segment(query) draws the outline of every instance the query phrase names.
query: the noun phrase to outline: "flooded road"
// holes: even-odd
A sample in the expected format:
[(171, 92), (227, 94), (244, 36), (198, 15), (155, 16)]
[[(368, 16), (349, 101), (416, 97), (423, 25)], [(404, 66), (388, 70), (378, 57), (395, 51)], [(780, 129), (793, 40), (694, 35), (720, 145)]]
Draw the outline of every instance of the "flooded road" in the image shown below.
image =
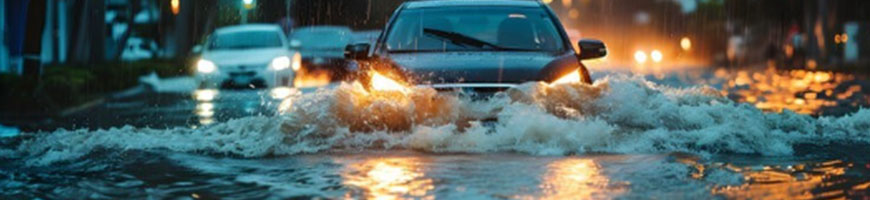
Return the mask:
[(92, 130), (55, 130), (0, 140), (0, 196), (12, 198), (59, 198), (76, 197), (96, 199), (135, 198), (204, 199), (233, 198), (264, 199), (305, 198), (396, 199), (582, 199), (649, 198), (803, 199), (808, 198), (866, 198), (870, 185), (870, 111), (858, 108), (868, 104), (865, 79), (828, 72), (806, 71), (747, 71), (684, 70), (680, 72), (633, 76), (617, 73), (596, 73), (596, 85), (569, 84), (557, 85), (529, 83), (481, 102), (436, 93), (430, 88), (415, 88), (389, 93), (367, 92), (350, 83), (316, 91), (295, 89), (224, 91), (203, 90), (117, 99), (75, 114), (66, 120)]

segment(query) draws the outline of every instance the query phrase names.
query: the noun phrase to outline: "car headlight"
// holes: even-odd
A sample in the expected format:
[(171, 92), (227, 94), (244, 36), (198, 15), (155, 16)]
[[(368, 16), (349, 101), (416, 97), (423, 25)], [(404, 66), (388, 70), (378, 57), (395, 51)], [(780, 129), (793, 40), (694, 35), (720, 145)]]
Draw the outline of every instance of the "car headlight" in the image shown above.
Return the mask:
[(634, 54), (634, 58), (637, 63), (642, 64), (646, 62), (647, 58), (647, 54), (645, 52), (641, 51), (636, 51)]
[(273, 70), (283, 70), (289, 68), (291, 65), (291, 60), (289, 57), (285, 56), (281, 56), (276, 58), (275, 58), (271, 61), (270, 65)]
[(661, 51), (657, 50), (653, 50), (650, 54), (650, 58), (655, 62), (657, 63), (662, 61), (663, 59), (663, 55)]
[(208, 60), (202, 59), (200, 59), (197, 63), (196, 65), (197, 69), (198, 72), (205, 73), (211, 73), (215, 71), (216, 69), (216, 65), (212, 62)]
[(376, 71), (372, 71), (370, 74), (370, 85), (372, 89), (379, 91), (394, 91), (405, 92), (409, 89), (404, 85), (398, 81), (391, 79), (388, 77), (383, 75)]
[(581, 78), (579, 69), (577, 69), (566, 74), (549, 84), (552, 85), (563, 84), (570, 83), (578, 83), (582, 81)]

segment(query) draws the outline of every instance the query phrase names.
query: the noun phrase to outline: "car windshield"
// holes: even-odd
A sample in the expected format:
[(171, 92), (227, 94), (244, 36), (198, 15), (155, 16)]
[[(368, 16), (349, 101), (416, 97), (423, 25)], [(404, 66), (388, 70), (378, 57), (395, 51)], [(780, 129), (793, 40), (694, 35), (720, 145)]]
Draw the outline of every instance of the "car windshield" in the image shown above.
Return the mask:
[(240, 31), (238, 32), (221, 33), (212, 38), (209, 44), (209, 49), (219, 50), (222, 49), (239, 49), (262, 48), (282, 47), (281, 34), (274, 31)]
[(428, 8), (404, 10), (395, 21), (386, 41), (388, 52), (442, 51), (477, 51), (506, 50), (529, 51), (562, 51), (564, 46), (562, 39), (553, 21), (545, 10), (538, 8), (497, 7), (453, 7), (449, 8)]
[(348, 43), (351, 36), (350, 31), (340, 30), (342, 29), (306, 29), (298, 31), (293, 34), (291, 44), (300, 48), (301, 49), (339, 49), (343, 50)]

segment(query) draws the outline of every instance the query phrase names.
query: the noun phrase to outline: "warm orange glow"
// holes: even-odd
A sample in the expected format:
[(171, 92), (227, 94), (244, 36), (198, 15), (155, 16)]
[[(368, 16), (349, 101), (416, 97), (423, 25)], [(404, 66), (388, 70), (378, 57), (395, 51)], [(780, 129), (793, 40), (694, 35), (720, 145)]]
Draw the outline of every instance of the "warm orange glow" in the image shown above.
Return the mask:
[(180, 0), (171, 0), (170, 3), (171, 12), (174, 14), (178, 14), (180, 11)]
[[(742, 185), (713, 187), (711, 194), (724, 196), (727, 199), (821, 199), (835, 197), (842, 195), (843, 188), (830, 187), (831, 185), (842, 184), (841, 180), (846, 171), (852, 164), (837, 160), (830, 161), (811, 165), (802, 164), (783, 166), (744, 167), (728, 164), (720, 167), (724, 170), (742, 174), (744, 182)], [(865, 189), (867, 185), (859, 183), (852, 187), (852, 189)], [(846, 190), (851, 189), (846, 186)]]
[(627, 183), (612, 183), (607, 176), (602, 174), (600, 168), (593, 160), (587, 159), (578, 159), (565, 159), (556, 161), (547, 165), (547, 172), (542, 181), (540, 187), (543, 193), (542, 196), (517, 196), (514, 198), (523, 199), (605, 199), (625, 192), (626, 190), (622, 187), (615, 187), (612, 185), (629, 184)]
[(562, 0), (562, 3), (564, 7), (571, 7), (572, 3), (573, 5), (573, 0)]
[(647, 56), (645, 52), (641, 51), (636, 51), (634, 55), (634, 58), (637, 63), (642, 64), (646, 62), (647, 58)]
[(654, 62), (658, 63), (662, 61), (663, 59), (663, 55), (661, 51), (657, 50), (654, 50), (650, 53), (650, 57)]
[(691, 49), (692, 45), (692, 44), (691, 40), (687, 37), (683, 37), (680, 42), (680, 45), (683, 50), (687, 51)]
[(575, 19), (579, 18), (580, 14), (578, 10), (576, 9), (571, 9), (569, 12), (569, 18), (574, 19)]
[(725, 94), (731, 93), (740, 97), (739, 101), (753, 103), (757, 108), (767, 111), (780, 112), (786, 109), (805, 114), (818, 113), (822, 108), (837, 105), (837, 100), (844, 100), (852, 98), (861, 91), (860, 85), (852, 85), (846, 91), (834, 92), (836, 88), (841, 87), (844, 82), (854, 80), (854, 76), (845, 74), (836, 74), (831, 72), (798, 70), (781, 72), (771, 68), (766, 71), (756, 72), (741, 71), (729, 73), (723, 70), (717, 71), (716, 77), (728, 80), (724, 87)]
[(302, 58), (300, 53), (299, 52), (295, 52), (297, 53), (294, 53), (292, 60), (291, 68), (295, 71), (299, 71), (300, 70), (302, 66), (301, 62)]
[(331, 82), (331, 76), (328, 71), (309, 71), (302, 69), (304, 70), (299, 70), (296, 74), (293, 82), (295, 87), (315, 87), (327, 85)]
[(388, 158), (386, 159), (377, 159), (365, 161), (362, 163), (351, 165), (349, 169), (341, 175), (344, 177), (344, 184), (362, 189), (365, 191), (361, 199), (403, 199), (407, 198), (416, 199), (422, 199), (435, 198), (428, 192), (434, 189), (434, 184), (433, 180), (426, 178), (423, 172), (419, 171), (416, 160), (404, 158)]
[(847, 43), (849, 39), (849, 38), (848, 34), (845, 34), (845, 33), (841, 35), (841, 42), (843, 43)]
[(578, 83), (582, 81), (581, 78), (580, 74), (579, 69), (568, 73), (569, 74), (564, 75), (560, 78), (554, 81), (549, 85), (553, 85), (571, 83)]
[(552, 3), (553, 0), (542, 0), (543, 3), (548, 4)]
[(370, 72), (371, 78), (371, 88), (378, 91), (396, 91), (405, 92), (408, 88), (406, 86), (379, 73), (375, 71)]

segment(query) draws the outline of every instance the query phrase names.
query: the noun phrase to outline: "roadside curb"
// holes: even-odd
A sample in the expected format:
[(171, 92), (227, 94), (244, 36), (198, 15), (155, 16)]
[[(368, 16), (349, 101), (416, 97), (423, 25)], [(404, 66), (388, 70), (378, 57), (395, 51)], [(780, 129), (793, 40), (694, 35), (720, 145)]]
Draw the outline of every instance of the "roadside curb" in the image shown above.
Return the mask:
[(141, 83), (134, 87), (107, 95), (104, 96), (70, 108), (64, 109), (63, 111), (59, 112), (59, 116), (65, 117), (78, 112), (91, 108), (95, 106), (106, 102), (106, 100), (127, 98), (145, 93), (152, 89), (147, 86)]

